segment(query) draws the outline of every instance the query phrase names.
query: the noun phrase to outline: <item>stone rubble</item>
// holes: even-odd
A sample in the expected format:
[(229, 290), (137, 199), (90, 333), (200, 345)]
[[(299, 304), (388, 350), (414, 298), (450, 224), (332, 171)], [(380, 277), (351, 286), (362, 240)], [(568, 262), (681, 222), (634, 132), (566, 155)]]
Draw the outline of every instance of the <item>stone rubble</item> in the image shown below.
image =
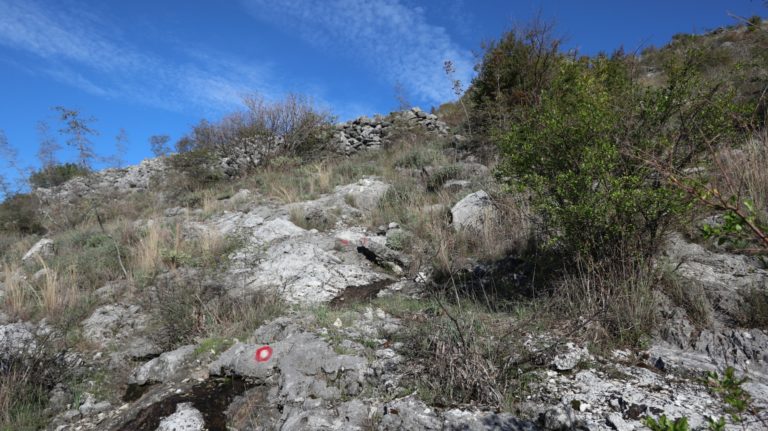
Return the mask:
[(449, 129), (446, 124), (438, 120), (437, 116), (423, 112), (420, 108), (415, 107), (409, 110), (393, 113), (385, 117), (377, 115), (373, 118), (361, 117), (349, 122), (337, 125), (334, 137), (336, 151), (341, 154), (350, 155), (359, 151), (380, 149), (392, 132), (393, 128), (400, 126), (420, 126), (431, 132), (447, 134)]

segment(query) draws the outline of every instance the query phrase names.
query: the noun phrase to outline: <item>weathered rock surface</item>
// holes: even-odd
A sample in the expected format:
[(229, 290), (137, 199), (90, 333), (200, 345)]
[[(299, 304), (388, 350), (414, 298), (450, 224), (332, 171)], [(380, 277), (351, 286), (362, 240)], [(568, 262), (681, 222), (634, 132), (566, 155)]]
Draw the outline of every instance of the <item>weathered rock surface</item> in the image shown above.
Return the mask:
[(482, 231), (487, 224), (493, 222), (497, 216), (497, 211), (495, 206), (489, 195), (484, 191), (481, 190), (468, 195), (454, 205), (451, 210), (453, 227), (458, 230), (466, 229)]
[(54, 255), (55, 251), (55, 246), (53, 240), (45, 238), (43, 238), (33, 245), (25, 254), (22, 258), (22, 262), (30, 262), (35, 260), (39, 258), (45, 259), (50, 257)]
[(130, 357), (139, 358), (162, 352), (150, 339), (145, 336), (149, 318), (138, 305), (114, 304), (98, 307), (91, 316), (83, 322), (83, 336), (89, 341), (105, 347), (114, 347), (119, 352)]
[(202, 413), (193, 407), (191, 403), (182, 403), (177, 405), (176, 412), (162, 420), (158, 426), (157, 431), (202, 431), (206, 429), (204, 419)]
[(35, 335), (35, 329), (33, 325), (29, 323), (13, 323), (0, 326), (0, 360), (7, 360), (16, 355), (22, 354), (22, 355), (34, 353), (38, 346)]
[[(305, 210), (336, 208), (345, 206), (358, 213), (372, 209), (389, 188), (387, 184), (375, 179), (365, 178), (355, 183), (337, 187), (333, 193), (323, 196), (316, 200), (281, 207), (259, 206), (246, 213), (228, 213), (204, 225), (197, 225), (196, 230), (214, 229), (223, 235), (235, 235), (243, 240), (243, 246), (230, 257), (232, 264), (229, 270), (229, 277), (232, 281), (230, 291), (234, 295), (242, 295), (257, 291), (278, 292), (287, 302), (294, 303), (311, 304), (330, 301), (348, 288), (364, 287), (389, 278), (374, 267), (362, 254), (339, 252), (333, 234), (302, 229), (287, 219), (289, 212), (298, 205)], [(347, 202), (353, 202), (357, 205), (353, 208)]]
[(85, 177), (76, 177), (59, 186), (51, 188), (38, 188), (34, 192), (44, 204), (66, 203), (87, 195), (99, 195), (115, 197), (129, 193), (148, 189), (153, 177), (162, 175), (166, 168), (164, 159), (159, 158), (145, 160), (138, 164), (124, 168), (102, 170)]
[(745, 289), (768, 289), (768, 273), (759, 261), (751, 257), (712, 252), (697, 244), (690, 243), (678, 235), (671, 237), (666, 252), (666, 258), (661, 261), (675, 269), (674, 273), (685, 279), (702, 287), (707, 299), (716, 311), (710, 327), (697, 329), (687, 318), (683, 310), (676, 308), (667, 312), (668, 328), (663, 328), (658, 339), (648, 351), (649, 363), (668, 371), (700, 374), (706, 371), (721, 372), (731, 365), (750, 378), (750, 382), (744, 386), (751, 392), (754, 398), (768, 405), (768, 333), (760, 329), (749, 329), (730, 326), (731, 315), (743, 306), (740, 294)]
[(174, 377), (193, 356), (197, 347), (193, 345), (188, 345), (169, 352), (166, 352), (138, 367), (130, 376), (128, 383), (133, 384), (143, 385), (149, 382), (165, 382)]
[(426, 113), (417, 107), (405, 111), (392, 113), (386, 117), (377, 115), (373, 119), (363, 116), (349, 122), (337, 125), (334, 137), (334, 146), (339, 154), (349, 155), (362, 150), (373, 150), (381, 148), (387, 141), (394, 127), (420, 126), (429, 131), (444, 134), (448, 133), (448, 127), (434, 115)]
[(768, 273), (761, 262), (755, 258), (746, 256), (712, 252), (707, 250), (701, 245), (689, 242), (679, 235), (673, 235), (669, 240), (665, 253), (670, 264), (674, 265), (675, 273), (706, 287), (714, 293), (726, 293), (730, 296), (744, 288), (757, 288), (768, 289)]

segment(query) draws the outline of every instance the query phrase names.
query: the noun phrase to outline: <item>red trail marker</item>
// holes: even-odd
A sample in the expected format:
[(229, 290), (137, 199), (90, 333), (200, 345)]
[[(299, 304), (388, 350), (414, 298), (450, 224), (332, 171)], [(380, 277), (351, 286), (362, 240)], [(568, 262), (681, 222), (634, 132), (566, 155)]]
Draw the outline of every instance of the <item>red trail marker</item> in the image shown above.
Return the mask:
[(268, 346), (263, 346), (256, 350), (255, 355), (255, 360), (258, 362), (265, 362), (269, 360), (271, 358), (272, 354), (272, 348)]

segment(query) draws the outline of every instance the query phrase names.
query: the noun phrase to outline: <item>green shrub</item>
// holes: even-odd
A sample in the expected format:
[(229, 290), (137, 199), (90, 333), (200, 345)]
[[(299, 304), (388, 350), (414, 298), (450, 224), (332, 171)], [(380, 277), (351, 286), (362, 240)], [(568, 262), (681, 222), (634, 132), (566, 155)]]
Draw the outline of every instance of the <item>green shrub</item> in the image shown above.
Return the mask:
[(681, 169), (696, 161), (714, 138), (725, 139), (735, 133), (731, 118), (738, 112), (727, 93), (706, 88), (698, 81), (692, 62), (682, 61), (670, 66), (669, 82), (664, 89), (644, 89), (636, 82), (630, 60), (619, 53), (610, 58), (601, 55), (593, 59), (563, 60), (549, 88), (542, 93), (540, 103), (530, 108), (522, 120), (512, 126), (500, 144), (503, 157), (500, 172), (513, 185), (530, 188), (550, 238), (566, 252), (600, 259), (619, 249), (629, 253), (653, 254), (665, 229), (687, 208), (681, 192), (665, 183), (657, 168)]
[(432, 172), (426, 183), (427, 190), (433, 192), (438, 191), (446, 182), (459, 178), (462, 173), (461, 166), (451, 165), (441, 167)]
[(58, 269), (74, 268), (78, 276), (77, 281), (78, 286), (86, 292), (91, 291), (103, 286), (107, 282), (114, 280), (122, 276), (122, 272), (115, 243), (110, 237), (100, 231), (88, 229), (89, 230), (72, 230), (55, 238), (59, 250), (51, 266)]
[(233, 157), (247, 165), (240, 168), (253, 168), (269, 164), (272, 160), (282, 157), (299, 157), (303, 159), (315, 159), (323, 153), (324, 144), (330, 139), (334, 117), (329, 113), (316, 107), (308, 97), (289, 93), (283, 100), (268, 102), (257, 96), (248, 96), (243, 99), (248, 110), (233, 113), (214, 123), (204, 120), (194, 127), (191, 133), (179, 141), (176, 145), (178, 151), (207, 150), (224, 157)]
[(17, 232), (23, 234), (43, 234), (47, 231), (42, 224), (39, 211), (40, 202), (34, 194), (23, 194), (19, 193), (11, 196), (0, 204), (0, 231), (11, 232)]
[(91, 171), (84, 166), (72, 163), (65, 163), (63, 164), (54, 164), (46, 166), (31, 174), (29, 181), (32, 186), (36, 188), (38, 187), (47, 188), (58, 186), (75, 177), (82, 176), (87, 176)]
[(724, 371), (722, 377), (715, 372), (707, 372), (705, 379), (710, 391), (719, 395), (725, 405), (725, 409), (735, 423), (742, 423), (744, 419), (744, 414), (749, 413), (756, 414), (750, 393), (745, 390), (742, 385), (749, 380), (744, 377), (738, 378), (735, 373), (735, 369), (729, 366)]
[(762, 23), (762, 19), (759, 15), (754, 15), (748, 19), (747, 31), (754, 31), (760, 27)]
[(399, 156), (394, 162), (394, 166), (398, 168), (421, 169), (430, 166), (440, 159), (440, 154), (435, 150), (428, 148), (415, 148)]
[(499, 41), (493, 41), (484, 46), (483, 60), (476, 68), (477, 74), (467, 94), (472, 106), (471, 121), (473, 131), (490, 134), (499, 129), (504, 130), (517, 119), (519, 108), (536, 104), (542, 91), (547, 88), (552, 77), (556, 71), (561, 55), (559, 51), (561, 41), (554, 34), (552, 25), (537, 21), (527, 26), (511, 30), (503, 35)]
[(181, 175), (180, 181), (174, 181), (174, 188), (178, 189), (182, 188), (188, 191), (195, 191), (209, 186), (216, 183), (225, 178), (225, 175), (220, 165), (220, 159), (212, 150), (206, 149), (196, 149), (172, 155), (168, 158), (168, 162), (172, 169)]
[(688, 419), (685, 417), (679, 418), (673, 421), (668, 419), (664, 414), (657, 420), (651, 417), (646, 417), (643, 423), (653, 431), (689, 431)]

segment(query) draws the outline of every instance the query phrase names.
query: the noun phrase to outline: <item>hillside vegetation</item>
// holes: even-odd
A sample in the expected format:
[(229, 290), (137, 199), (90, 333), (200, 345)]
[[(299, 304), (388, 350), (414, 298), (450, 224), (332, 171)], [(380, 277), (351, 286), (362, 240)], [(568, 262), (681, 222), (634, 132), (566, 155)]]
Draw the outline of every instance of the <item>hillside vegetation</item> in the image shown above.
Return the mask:
[[(249, 96), (244, 109), (215, 122), (201, 121), (170, 150), (162, 134), (149, 140), (157, 157), (127, 168), (94, 171), (93, 122), (76, 111), (58, 106), (64, 139), (79, 155), (75, 164), (55, 161), (50, 140), (41, 145), (43, 166), (29, 176), (30, 192), (9, 193), (0, 206), (0, 248), (2, 304), (0, 315), (0, 429), (150, 429), (195, 424), (199, 429), (412, 429), (547, 429), (695, 429), (757, 429), (766, 426), (768, 359), (768, 130), (768, 25), (755, 17), (747, 23), (699, 35), (678, 35), (665, 47), (587, 56), (565, 52), (552, 27), (539, 23), (512, 30), (485, 47), (475, 77), (457, 101), (439, 107), (433, 116), (416, 108), (341, 124), (300, 94), (273, 103)], [(265, 366), (254, 356), (266, 346), (274, 356)]]

